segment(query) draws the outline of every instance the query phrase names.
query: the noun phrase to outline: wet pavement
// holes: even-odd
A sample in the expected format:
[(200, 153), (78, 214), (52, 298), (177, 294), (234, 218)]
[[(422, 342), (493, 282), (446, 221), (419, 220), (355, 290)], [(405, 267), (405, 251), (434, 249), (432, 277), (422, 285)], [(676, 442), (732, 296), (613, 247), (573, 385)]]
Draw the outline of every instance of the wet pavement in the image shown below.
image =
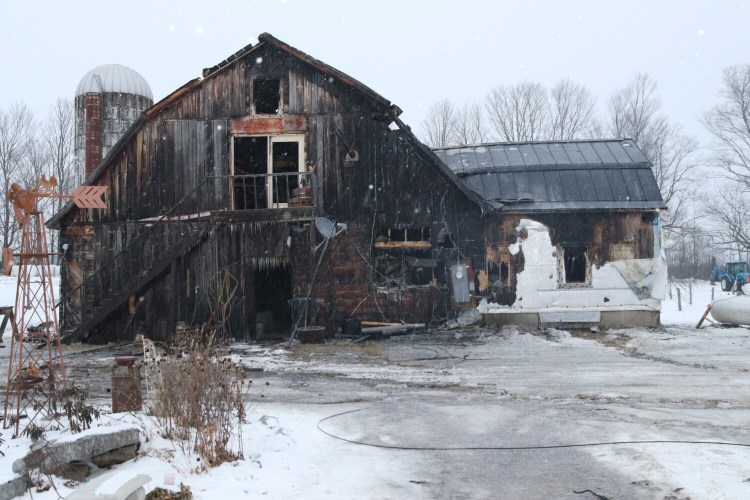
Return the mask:
[[(750, 448), (682, 443), (601, 444), (634, 441), (705, 441), (750, 443), (747, 423), (750, 416), (750, 331), (746, 329), (708, 329), (697, 332), (687, 328), (671, 327), (594, 333), (552, 330), (532, 333), (513, 328), (498, 330), (479, 328), (411, 334), (373, 342), (334, 341), (322, 345), (298, 344), (287, 350), (280, 344), (234, 344), (226, 352), (245, 367), (255, 386), (250, 396), (250, 411), (263, 413), (290, 407), (305, 408), (321, 416), (316, 433), (325, 432), (328, 438), (348, 441), (354, 459), (364, 447), (385, 448), (393, 459), (410, 463), (411, 488), (417, 485), (425, 498), (597, 498), (593, 493), (609, 498), (686, 498), (696, 491), (716, 497), (732, 497), (737, 491), (750, 493)], [(93, 400), (106, 405), (110, 398), (111, 370), (116, 356), (141, 354), (140, 344), (89, 349), (79, 345), (66, 348), (65, 358), (69, 381), (89, 391)], [(0, 352), (1, 369), (7, 371), (7, 347)]]

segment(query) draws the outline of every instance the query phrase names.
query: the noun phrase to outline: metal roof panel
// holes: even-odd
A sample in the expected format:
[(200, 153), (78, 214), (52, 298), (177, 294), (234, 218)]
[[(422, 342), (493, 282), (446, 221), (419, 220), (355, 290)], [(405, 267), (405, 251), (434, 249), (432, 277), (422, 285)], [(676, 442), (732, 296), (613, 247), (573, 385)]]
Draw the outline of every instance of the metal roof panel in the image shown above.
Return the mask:
[(493, 167), (493, 161), (492, 157), (488, 148), (480, 146), (474, 149), (479, 169), (484, 169)]
[(614, 201), (628, 201), (629, 196), (625, 181), (622, 174), (623, 170), (610, 169), (605, 171), (608, 177), (608, 183), (612, 192)]
[(509, 166), (509, 161), (503, 147), (495, 146), (489, 148), (493, 164), (493, 166), (498, 167), (505, 167)]
[(446, 151), (446, 163), (451, 170), (455, 172), (464, 172), (463, 163), (462, 164), (460, 150), (456, 149), (451, 149)]
[(561, 144), (550, 144), (549, 148), (554, 158), (557, 165), (571, 165), (571, 161)]
[(579, 144), (575, 143), (563, 143), (562, 146), (570, 160), (573, 165), (584, 165), (588, 163), (579, 148)]
[(619, 163), (623, 164), (627, 164), (632, 163), (630, 157), (624, 149), (619, 142), (609, 142), (605, 143), (610, 151), (617, 161)]
[(559, 173), (563, 189), (563, 201), (580, 201), (582, 200), (578, 183), (574, 170), (561, 170)]
[(632, 201), (645, 201), (645, 194), (642, 187), (636, 170), (630, 169), (632, 170), (621, 170), (622, 174), (628, 193), (629, 199)]
[(641, 150), (635, 146), (633, 142), (629, 141), (623, 141), (621, 145), (626, 152), (629, 156), (632, 162), (637, 163), (648, 163), (648, 160)]
[(591, 170), (591, 176), (597, 195), (598, 201), (610, 201), (615, 199), (611, 187), (610, 189), (608, 170)]
[(651, 169), (645, 168), (636, 170), (642, 187), (644, 191), (645, 199), (648, 200), (654, 200), (663, 199), (661, 193), (651, 170)]
[(554, 202), (558, 202), (567, 201), (565, 195), (559, 171), (549, 171), (544, 173), (544, 177), (549, 201)]
[(496, 174), (499, 183), (500, 193), (500, 200), (514, 200), (518, 198), (515, 184), (514, 180), (515, 174), (507, 173)]
[(519, 146), (519, 149), (525, 165), (529, 166), (534, 165), (540, 165), (540, 160), (534, 150), (534, 146), (530, 144), (523, 144)]
[(545, 175), (543, 171), (528, 172), (528, 175), (532, 196), (535, 201), (544, 202), (549, 201), (549, 197)]
[(603, 141), (598, 143), (592, 143), (592, 146), (599, 157), (602, 163), (618, 163), (616, 159), (607, 146)]
[(600, 164), (604, 163), (595, 150), (592, 144), (584, 142), (577, 145), (585, 159), (585, 163), (590, 164)]
[(547, 144), (535, 144), (534, 147), (535, 150), (540, 163), (540, 165), (551, 165), (555, 164), (554, 158), (551, 153)]
[(510, 146), (505, 149), (505, 153), (508, 159), (509, 166), (521, 166), (527, 164), (523, 160), (522, 154), (518, 147), (514, 146)]
[(529, 174), (528, 172), (518, 172), (514, 173), (513, 177), (515, 181), (516, 189), (516, 194), (518, 199), (534, 199), (534, 194), (531, 188)]
[(478, 169), (478, 163), (476, 155), (474, 148), (460, 148), (461, 160), (464, 170), (469, 171), (473, 171)]
[(599, 201), (597, 191), (591, 176), (591, 172), (584, 170), (575, 170), (575, 174), (580, 192), (581, 200), (584, 201)]

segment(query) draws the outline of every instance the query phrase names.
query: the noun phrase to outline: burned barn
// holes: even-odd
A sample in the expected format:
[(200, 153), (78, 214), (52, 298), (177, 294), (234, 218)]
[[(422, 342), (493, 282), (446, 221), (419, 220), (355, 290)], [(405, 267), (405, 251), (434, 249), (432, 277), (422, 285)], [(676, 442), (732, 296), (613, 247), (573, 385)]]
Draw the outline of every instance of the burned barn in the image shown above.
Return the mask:
[(321, 325), (333, 333), (348, 316), (380, 322), (438, 323), (478, 305), (490, 322), (530, 325), (657, 324), (665, 270), (660, 248), (659, 211), (665, 208), (648, 161), (630, 140), (481, 145), (429, 150), (400, 119), (400, 109), (359, 81), (265, 33), (256, 44), (245, 47), (144, 111), (87, 176), (84, 184), (107, 186), (106, 209), (82, 209), (69, 204), (51, 219), (48, 226), (60, 229), (60, 250), (63, 255), (60, 323), (66, 338), (104, 341), (141, 334), (163, 340), (180, 330), (211, 328), (238, 339), (288, 336), (294, 324)]
[(571, 327), (597, 325), (607, 326), (658, 325), (661, 301), (666, 288), (666, 262), (661, 250), (660, 212), (666, 208), (654, 177), (650, 162), (631, 140), (600, 140), (507, 144), (494, 144), (438, 149), (436, 153), (463, 183), (494, 209), (484, 220), (484, 252), (482, 265), (476, 270), (478, 295), (486, 297), (480, 307), (488, 322), (521, 324), (533, 327), (562, 325)]
[(337, 328), (347, 315), (382, 321), (437, 322), (472, 304), (474, 269), (484, 261), (483, 218), (490, 206), (466, 185), (399, 120), (400, 109), (355, 79), (264, 33), (256, 44), (245, 47), (146, 110), (86, 178), (85, 184), (108, 186), (105, 210), (83, 209), (68, 205), (48, 222), (50, 227), (60, 229), (60, 250), (63, 254), (61, 328), (68, 338), (103, 341), (141, 334), (163, 340), (179, 329), (208, 326), (240, 339), (290, 334), (295, 299), (312, 298), (305, 322)]

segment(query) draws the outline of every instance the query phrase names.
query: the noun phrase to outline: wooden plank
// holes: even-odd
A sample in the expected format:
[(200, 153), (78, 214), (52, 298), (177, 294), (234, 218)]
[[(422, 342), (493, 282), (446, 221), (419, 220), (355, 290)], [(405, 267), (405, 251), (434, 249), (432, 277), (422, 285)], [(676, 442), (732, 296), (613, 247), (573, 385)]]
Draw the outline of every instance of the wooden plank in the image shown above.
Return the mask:
[(428, 241), (396, 241), (394, 242), (374, 242), (374, 248), (385, 249), (430, 249), (432, 244)]
[(706, 319), (711, 309), (712, 305), (713, 304), (709, 304), (706, 309), (696, 326), (696, 329), (700, 329), (703, 323)]

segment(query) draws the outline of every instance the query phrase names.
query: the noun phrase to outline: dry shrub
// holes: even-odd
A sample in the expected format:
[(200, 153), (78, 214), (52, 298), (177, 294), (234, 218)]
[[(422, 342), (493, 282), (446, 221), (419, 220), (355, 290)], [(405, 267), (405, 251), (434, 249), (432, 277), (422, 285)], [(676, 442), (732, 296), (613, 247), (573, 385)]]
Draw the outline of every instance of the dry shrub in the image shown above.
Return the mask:
[(174, 492), (163, 488), (157, 487), (145, 496), (146, 500), (192, 500), (193, 496), (189, 486), (180, 483), (180, 492)]
[(163, 436), (181, 443), (183, 450), (197, 452), (202, 464), (195, 469), (201, 470), (229, 461), (242, 458), (241, 424), (246, 422), (244, 402), (249, 385), (244, 383), (244, 370), (233, 361), (219, 357), (213, 337), (202, 341), (195, 341), (175, 350), (174, 354), (163, 356), (158, 363), (159, 376), (154, 385), (154, 399), (150, 408)]

